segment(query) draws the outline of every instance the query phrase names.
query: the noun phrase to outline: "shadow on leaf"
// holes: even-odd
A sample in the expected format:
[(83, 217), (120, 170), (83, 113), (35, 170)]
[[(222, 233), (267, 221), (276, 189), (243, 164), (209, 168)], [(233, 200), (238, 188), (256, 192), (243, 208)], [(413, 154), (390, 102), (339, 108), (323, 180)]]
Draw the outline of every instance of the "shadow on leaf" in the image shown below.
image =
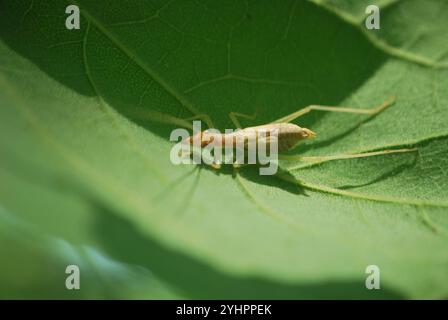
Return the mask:
[(405, 297), (393, 291), (382, 286), (381, 290), (366, 290), (363, 279), (348, 281), (331, 281), (313, 284), (282, 283), (253, 276), (232, 276), (209, 266), (199, 260), (177, 251), (163, 246), (148, 236), (143, 234), (129, 222), (103, 206), (96, 206), (98, 214), (97, 229), (98, 236), (108, 254), (119, 260), (130, 264), (141, 265), (153, 272), (157, 277), (177, 290), (188, 298), (199, 299), (337, 299), (401, 299)]

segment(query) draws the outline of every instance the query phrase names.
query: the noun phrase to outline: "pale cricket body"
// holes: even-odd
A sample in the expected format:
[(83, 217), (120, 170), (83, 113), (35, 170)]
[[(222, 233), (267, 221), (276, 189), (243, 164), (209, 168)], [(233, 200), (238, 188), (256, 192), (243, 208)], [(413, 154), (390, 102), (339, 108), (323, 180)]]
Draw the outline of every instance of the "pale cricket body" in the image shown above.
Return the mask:
[(199, 145), (203, 147), (215, 142), (219, 141), (221, 145), (231, 145), (235, 148), (235, 143), (240, 137), (252, 140), (259, 140), (259, 131), (270, 132), (277, 132), (278, 146), (278, 152), (285, 152), (291, 150), (302, 141), (309, 138), (313, 138), (317, 135), (312, 131), (306, 128), (302, 128), (297, 125), (289, 123), (273, 123), (271, 124), (249, 127), (230, 133), (226, 134), (210, 132), (207, 130), (202, 131), (195, 135), (191, 136), (184, 140), (184, 143), (189, 144), (193, 144), (196, 139), (200, 141)]
[[(236, 142), (239, 138), (243, 138), (258, 145), (262, 142), (268, 145), (273, 137), (271, 136), (260, 138), (260, 132), (275, 132), (278, 146), (278, 153), (289, 151), (293, 149), (304, 140), (311, 139), (316, 137), (316, 133), (307, 128), (304, 128), (289, 122), (311, 111), (324, 111), (375, 115), (394, 103), (395, 98), (391, 97), (380, 105), (374, 108), (367, 109), (312, 105), (265, 125), (242, 128), (236, 116), (252, 119), (255, 117), (243, 114), (231, 112), (229, 116), (232, 121), (239, 130), (229, 133), (218, 133), (211, 130), (204, 130), (183, 140), (182, 143), (192, 145), (196, 142), (201, 147), (209, 146), (215, 144), (231, 146), (236, 148)], [(290, 160), (313, 161), (326, 161), (343, 159), (358, 158), (395, 153), (402, 153), (415, 151), (418, 149), (395, 149), (353, 154), (343, 154), (326, 156), (310, 157), (305, 157), (293, 155), (279, 155), (279, 159)], [(199, 115), (189, 119), (198, 118), (204, 118), (210, 128), (214, 127), (207, 115)], [(216, 169), (220, 168), (220, 163), (214, 163), (210, 165)], [(241, 164), (235, 164), (236, 168)]]

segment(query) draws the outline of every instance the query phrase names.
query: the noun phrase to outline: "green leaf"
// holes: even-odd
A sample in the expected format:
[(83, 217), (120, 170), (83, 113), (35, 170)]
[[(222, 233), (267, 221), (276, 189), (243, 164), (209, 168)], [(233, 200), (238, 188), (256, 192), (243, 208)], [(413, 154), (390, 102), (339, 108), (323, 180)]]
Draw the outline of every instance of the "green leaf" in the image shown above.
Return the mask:
[[(119, 288), (86, 282), (87, 296), (102, 297), (101, 290), (130, 297), (249, 298), (443, 298), (448, 296), (447, 138), (448, 134), (446, 44), (439, 35), (447, 28), (448, 7), (441, 1), (377, 1), (382, 10), (382, 30), (370, 31), (363, 30), (363, 6), (352, 1), (171, 1), (160, 3), (110, 1), (107, 6), (97, 1), (79, 1), (82, 17), (80, 30), (65, 29), (65, 2), (25, 1), (2, 4), (0, 16), (1, 53), (0, 57), (0, 153), (2, 182), (0, 193), (1, 209), (38, 231), (37, 243), (57, 237), (78, 248), (92, 248), (99, 255), (115, 261), (125, 271), (146, 280), (150, 289), (129, 288), (129, 293), (118, 293)], [(284, 162), (277, 176), (260, 176), (256, 167), (244, 167), (236, 174), (228, 167), (218, 172), (205, 167), (171, 165), (169, 133), (175, 126), (163, 122), (171, 117), (187, 118), (200, 113), (208, 114), (219, 129), (233, 127), (227, 115), (231, 110), (249, 114), (259, 110), (256, 122), (244, 121), (244, 125), (264, 124), (311, 104), (344, 105), (355, 107), (373, 107), (394, 94), (398, 102), (375, 117), (316, 112), (294, 121), (317, 132), (318, 138), (292, 152), (309, 156), (369, 151), (412, 146), (419, 152), (320, 163)], [(381, 291), (365, 289), (366, 266), (379, 265), (381, 272)], [(8, 286), (19, 288), (20, 273), (12, 267), (1, 272), (15, 275)], [(35, 268), (36, 277), (51, 277), (51, 273)], [(25, 238), (32, 236), (19, 230), (12, 232)], [(67, 293), (50, 289), (50, 297)], [(32, 247), (39, 253), (47, 246)], [(400, 25), (405, 12), (408, 19)], [(32, 282), (25, 290), (33, 290)]]
[[(14, 177), (2, 171), (2, 182), (8, 185), (9, 195), (14, 194), (9, 200), (20, 195), (23, 200), (24, 192), (33, 193), (36, 197), (28, 196), (26, 203), (15, 201), (1, 204), (14, 209), (7, 211), (0, 206), (0, 254), (5, 258), (2, 264), (0, 279), (2, 286), (0, 290), (0, 298), (5, 299), (72, 299), (107, 298), (111, 299), (124, 298), (136, 298), (140, 299), (157, 298), (177, 298), (181, 297), (165, 283), (161, 281), (147, 269), (118, 261), (106, 255), (100, 248), (70, 241), (71, 233), (78, 231), (85, 233), (88, 226), (69, 220), (83, 215), (85, 209), (78, 208), (72, 211), (69, 204), (77, 204), (73, 200), (62, 202), (63, 196), (55, 192), (57, 196), (49, 203), (51, 196), (49, 190), (43, 190), (18, 177)], [(36, 214), (41, 213), (41, 220), (45, 221), (50, 227), (58, 221), (60, 229), (68, 225), (72, 227), (70, 231), (59, 230), (61, 237), (45, 235), (40, 228), (14, 213)], [(80, 269), (80, 290), (67, 290), (65, 285), (66, 279), (69, 275), (66, 271), (68, 265), (77, 265)], [(66, 220), (61, 223), (54, 214), (45, 216), (47, 212), (43, 210), (42, 205), (51, 212), (54, 206), (64, 204), (63, 210), (67, 213), (62, 217)], [(35, 205), (34, 212), (25, 207), (31, 204)], [(2, 200), (5, 196), (4, 192), (6, 188), (2, 188)], [(14, 207), (22, 205), (20, 209)]]

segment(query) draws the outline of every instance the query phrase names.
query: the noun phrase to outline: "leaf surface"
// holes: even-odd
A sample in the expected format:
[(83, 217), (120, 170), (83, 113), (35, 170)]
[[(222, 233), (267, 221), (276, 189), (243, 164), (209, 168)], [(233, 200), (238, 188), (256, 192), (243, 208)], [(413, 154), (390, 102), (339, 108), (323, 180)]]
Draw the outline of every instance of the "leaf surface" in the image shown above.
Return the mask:
[[(350, 18), (363, 14), (350, 1), (245, 1), (170, 1), (163, 3), (110, 1), (107, 7), (97, 1), (79, 1), (82, 15), (81, 30), (65, 30), (65, 4), (27, 1), (2, 4), (1, 23), (1, 126), (0, 145), (3, 177), (8, 184), (25, 183), (27, 187), (1, 188), (1, 207), (38, 228), (44, 234), (60, 237), (77, 246), (88, 245), (129, 266), (142, 266), (154, 273), (161, 288), (154, 296), (175, 293), (194, 298), (224, 297), (229, 298), (442, 298), (448, 295), (447, 137), (448, 131), (446, 45), (433, 30), (447, 30), (448, 7), (435, 0), (425, 4), (415, 1), (392, 2), (383, 9), (384, 28), (370, 37)], [(264, 124), (310, 104), (343, 105), (354, 107), (373, 107), (392, 95), (397, 96), (397, 102), (376, 117), (314, 113), (295, 121), (317, 132), (319, 139), (301, 146), (294, 152), (309, 156), (368, 151), (399, 147), (416, 147), (418, 152), (322, 163), (284, 162), (278, 176), (259, 176), (257, 168), (242, 168), (236, 176), (229, 168), (219, 172), (203, 167), (171, 165), (169, 133), (175, 127), (165, 122), (173, 117), (184, 118), (206, 112), (220, 129), (232, 127), (228, 112), (259, 113), (255, 122), (244, 121), (244, 125)], [(413, 17), (423, 5), (437, 11), (441, 18), (433, 21), (428, 8), (416, 23), (426, 43), (407, 44), (410, 28), (397, 28), (402, 11)], [(365, 289), (365, 268), (371, 264), (381, 267), (381, 290), (374, 292)], [(32, 197), (32, 185), (44, 190)]]

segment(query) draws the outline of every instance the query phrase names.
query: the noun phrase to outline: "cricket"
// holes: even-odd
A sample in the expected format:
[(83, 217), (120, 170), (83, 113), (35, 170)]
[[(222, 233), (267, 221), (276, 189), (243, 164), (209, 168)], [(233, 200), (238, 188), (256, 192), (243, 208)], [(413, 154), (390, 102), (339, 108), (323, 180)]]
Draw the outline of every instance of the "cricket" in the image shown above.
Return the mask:
[[(281, 153), (294, 149), (302, 142), (306, 140), (315, 138), (317, 134), (311, 130), (292, 123), (291, 122), (312, 111), (336, 112), (345, 113), (363, 114), (373, 116), (381, 112), (395, 103), (395, 96), (392, 96), (376, 107), (370, 108), (360, 108), (342, 107), (318, 105), (310, 105), (299, 110), (267, 124), (250, 127), (242, 128), (238, 118), (245, 118), (253, 121), (257, 115), (250, 115), (234, 112), (229, 112), (229, 117), (238, 130), (231, 133), (217, 133), (212, 130), (205, 130), (185, 138), (180, 142), (186, 145), (193, 145), (195, 142), (202, 147), (209, 146), (216, 144), (230, 146), (232, 149), (237, 147), (236, 142), (240, 137), (245, 139), (244, 148), (251, 144), (258, 146), (262, 143), (268, 147), (272, 142), (273, 136), (262, 136), (258, 133), (265, 131), (277, 133), (275, 137), (278, 151), (278, 159), (291, 161), (296, 160), (314, 162), (347, 159), (369, 157), (397, 153), (404, 153), (417, 151), (417, 148), (395, 149), (385, 150), (362, 153), (344, 154), (340, 154), (324, 156), (314, 156), (282, 155)], [(201, 114), (184, 120), (202, 119), (210, 129), (214, 127), (212, 121), (207, 115)], [(209, 165), (215, 169), (221, 169), (221, 163), (215, 161)], [(232, 164), (236, 169), (244, 165), (234, 161)], [(193, 152), (181, 155), (191, 157)]]

